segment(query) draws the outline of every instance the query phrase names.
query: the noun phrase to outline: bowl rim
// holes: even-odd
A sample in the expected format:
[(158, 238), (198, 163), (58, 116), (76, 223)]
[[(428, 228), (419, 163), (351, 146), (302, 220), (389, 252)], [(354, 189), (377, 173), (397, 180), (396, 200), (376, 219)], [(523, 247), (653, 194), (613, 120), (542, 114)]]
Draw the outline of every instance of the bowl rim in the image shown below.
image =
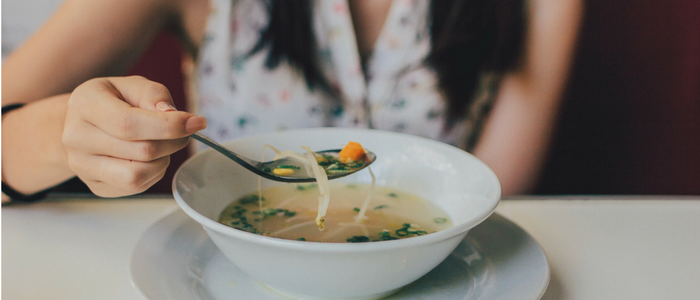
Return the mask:
[(332, 252), (336, 253), (347, 252), (373, 252), (379, 250), (390, 250), (412, 246), (417, 246), (437, 243), (468, 232), (472, 228), (481, 223), (491, 215), (500, 202), (502, 194), (502, 188), (500, 182), (494, 172), (483, 162), (470, 153), (451, 145), (428, 138), (407, 134), (373, 129), (324, 127), (318, 128), (292, 129), (246, 136), (227, 141), (223, 144), (246, 142), (245, 139), (259, 138), (268, 135), (277, 135), (283, 133), (300, 133), (328, 131), (370, 132), (376, 134), (386, 134), (417, 139), (436, 147), (460, 151), (476, 160), (497, 184), (497, 196), (487, 208), (470, 219), (460, 224), (447, 229), (425, 235), (408, 238), (375, 242), (355, 243), (339, 243), (290, 240), (265, 236), (240, 230), (224, 225), (201, 214), (187, 204), (176, 188), (177, 179), (186, 164), (200, 156), (213, 152), (213, 149), (208, 149), (197, 152), (185, 161), (178, 169), (173, 177), (172, 186), (174, 198), (182, 210), (206, 229), (210, 229), (222, 234), (264, 246), (280, 247), (292, 250), (302, 250), (306, 252)]

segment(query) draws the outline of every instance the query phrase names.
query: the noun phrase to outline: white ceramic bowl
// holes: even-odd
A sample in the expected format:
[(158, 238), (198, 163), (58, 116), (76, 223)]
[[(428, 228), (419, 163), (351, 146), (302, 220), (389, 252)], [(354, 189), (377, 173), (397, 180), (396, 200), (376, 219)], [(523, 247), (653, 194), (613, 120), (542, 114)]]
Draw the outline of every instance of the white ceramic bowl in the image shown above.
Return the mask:
[[(241, 138), (224, 144), (236, 152), (253, 159), (259, 159), (263, 145), (269, 144), (281, 149), (304, 151), (300, 146), (309, 146), (313, 149), (338, 149), (349, 141), (356, 141), (377, 154), (377, 161), (371, 166), (379, 185), (395, 188), (418, 195), (440, 207), (450, 215), (454, 224), (453, 228), (422, 236), (405, 239), (366, 243), (323, 243), (286, 240), (262, 236), (234, 229), (216, 222), (220, 212), (234, 199), (257, 190), (258, 177), (213, 150), (204, 151), (191, 158), (181, 166), (174, 179), (173, 188), (175, 199), (185, 213), (201, 224), (222, 253), (247, 274), (280, 293), (302, 299), (374, 299), (390, 294), (426, 274), (448, 256), (471, 229), (489, 216), (498, 204), (501, 193), (500, 184), (496, 176), (485, 164), (466, 152), (454, 147), (428, 139), (399, 133), (357, 129), (320, 128), (277, 132)], [(348, 182), (369, 183), (371, 178), (367, 171), (362, 171), (339, 180)], [(284, 183), (262, 180), (263, 188)]]

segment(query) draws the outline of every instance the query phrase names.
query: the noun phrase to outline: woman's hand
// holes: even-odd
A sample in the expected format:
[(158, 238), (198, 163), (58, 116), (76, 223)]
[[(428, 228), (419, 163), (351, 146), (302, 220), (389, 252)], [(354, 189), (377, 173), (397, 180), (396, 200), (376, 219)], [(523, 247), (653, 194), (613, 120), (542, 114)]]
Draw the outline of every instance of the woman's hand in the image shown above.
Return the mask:
[(73, 171), (100, 197), (119, 197), (143, 192), (162, 178), (170, 161), (169, 155), (185, 147), (189, 141), (189, 135), (206, 128), (206, 118), (188, 113), (176, 111), (170, 93), (164, 85), (136, 76), (92, 79), (77, 87), (70, 96), (62, 139), (68, 154), (68, 162)]

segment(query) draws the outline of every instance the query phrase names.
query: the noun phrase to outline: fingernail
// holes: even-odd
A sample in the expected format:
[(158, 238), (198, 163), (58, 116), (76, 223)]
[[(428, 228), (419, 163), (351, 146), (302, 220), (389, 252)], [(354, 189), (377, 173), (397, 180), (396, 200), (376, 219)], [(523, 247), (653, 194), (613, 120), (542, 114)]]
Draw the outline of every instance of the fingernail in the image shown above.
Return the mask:
[(177, 109), (171, 104), (167, 102), (159, 102), (156, 104), (156, 108), (160, 111), (166, 112), (169, 111), (177, 111)]
[(188, 118), (185, 125), (185, 129), (187, 133), (194, 133), (201, 130), (205, 129), (207, 126), (207, 122), (206, 118), (199, 116), (195, 116)]

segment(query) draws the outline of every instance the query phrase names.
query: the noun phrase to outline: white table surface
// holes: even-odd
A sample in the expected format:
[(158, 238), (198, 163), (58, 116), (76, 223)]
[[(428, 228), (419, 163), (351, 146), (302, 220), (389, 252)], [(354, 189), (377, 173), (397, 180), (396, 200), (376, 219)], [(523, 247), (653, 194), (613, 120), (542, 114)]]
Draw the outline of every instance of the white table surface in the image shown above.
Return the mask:
[[(540, 243), (548, 256), (553, 278), (543, 299), (579, 300), (602, 299), (700, 299), (700, 197), (631, 197), (599, 196), (595, 197), (524, 197), (503, 200), (496, 211), (522, 227)], [(76, 300), (147, 299), (130, 283), (129, 262), (131, 251), (143, 232), (154, 222), (178, 208), (171, 197), (158, 198), (100, 199), (56, 198), (30, 205), (11, 205), (2, 208), (2, 299), (67, 299)]]

